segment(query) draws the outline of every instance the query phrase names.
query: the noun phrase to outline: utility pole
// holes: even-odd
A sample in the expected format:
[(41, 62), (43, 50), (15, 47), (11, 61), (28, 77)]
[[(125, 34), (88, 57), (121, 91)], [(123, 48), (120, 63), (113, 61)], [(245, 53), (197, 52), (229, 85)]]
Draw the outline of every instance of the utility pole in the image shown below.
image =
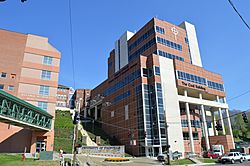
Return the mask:
[(167, 155), (167, 164), (170, 165), (170, 154), (168, 153), (170, 153), (169, 149), (170, 147), (168, 137), (168, 127), (169, 127), (166, 121), (165, 120), (166, 128), (165, 126), (166, 134), (166, 141)]
[(79, 102), (83, 99), (80, 98), (78, 102), (77, 109), (75, 110), (75, 114), (73, 122), (74, 124), (74, 136), (73, 151), (73, 164), (71, 165), (76, 166), (76, 147), (78, 140), (78, 125), (80, 122), (80, 110), (81, 102)]

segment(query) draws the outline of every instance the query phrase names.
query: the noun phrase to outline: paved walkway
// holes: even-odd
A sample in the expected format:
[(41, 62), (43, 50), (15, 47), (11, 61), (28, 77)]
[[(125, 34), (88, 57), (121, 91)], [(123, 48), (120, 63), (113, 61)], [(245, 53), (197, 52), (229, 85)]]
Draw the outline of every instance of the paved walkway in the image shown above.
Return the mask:
[(137, 158), (130, 158), (130, 161), (128, 162), (118, 162), (120, 163), (105, 162), (104, 159), (106, 158), (89, 156), (82, 155), (78, 155), (77, 158), (82, 162), (80, 163), (84, 163), (88, 162), (91, 166), (161, 166), (163, 165), (154, 158), (150, 159), (150, 158), (143, 157)]

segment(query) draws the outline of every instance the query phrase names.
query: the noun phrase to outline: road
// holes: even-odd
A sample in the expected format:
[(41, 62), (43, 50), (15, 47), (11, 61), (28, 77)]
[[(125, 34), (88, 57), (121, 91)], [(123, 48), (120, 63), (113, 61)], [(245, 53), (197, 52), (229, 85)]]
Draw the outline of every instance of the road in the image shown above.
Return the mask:
[(212, 164), (206, 165), (202, 165), (205, 166), (219, 166), (217, 165), (223, 166), (221, 165), (226, 166), (250, 166), (250, 161), (246, 161), (242, 163), (237, 162), (234, 164), (229, 163), (223, 164), (219, 163), (221, 164), (217, 164), (211, 165)]
[[(130, 160), (129, 162), (117, 163), (105, 162), (104, 159), (106, 158), (102, 157), (93, 157), (82, 155), (77, 155), (77, 158), (83, 163), (89, 162), (91, 165), (92, 166), (162, 166), (162, 164), (155, 159), (144, 157), (134, 158), (130, 158)], [(250, 166), (250, 161), (246, 161), (242, 163), (237, 162), (234, 164), (227, 163), (225, 164), (218, 163), (216, 164), (202, 164), (202, 166), (239, 166)], [(196, 164), (192, 164), (193, 166)]]
[(78, 155), (77, 158), (83, 163), (85, 163), (87, 160), (91, 165), (92, 166), (162, 166), (162, 164), (155, 159), (150, 159), (145, 157), (135, 158), (130, 158), (130, 160), (129, 162), (117, 163), (106, 162), (105, 163), (104, 158), (98, 157), (91, 157), (82, 155)]

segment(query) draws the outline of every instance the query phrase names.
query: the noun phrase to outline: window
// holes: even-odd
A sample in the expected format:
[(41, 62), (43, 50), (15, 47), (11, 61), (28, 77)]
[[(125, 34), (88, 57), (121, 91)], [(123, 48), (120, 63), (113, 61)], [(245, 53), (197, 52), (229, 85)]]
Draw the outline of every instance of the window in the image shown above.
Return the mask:
[(160, 75), (160, 68), (157, 66), (155, 66), (155, 75), (161, 76)]
[(179, 44), (173, 42), (160, 37), (157, 37), (157, 42), (161, 44), (169, 47), (177, 50), (182, 51), (182, 46)]
[(50, 65), (52, 65), (52, 57), (46, 56), (44, 56), (43, 60), (43, 64)]
[(129, 118), (128, 109), (128, 105), (125, 105), (125, 120), (128, 120)]
[(48, 96), (49, 94), (49, 86), (40, 85), (39, 95), (40, 94), (41, 95)]
[(3, 72), (1, 74), (1, 78), (6, 78), (7, 77), (7, 73)]
[(48, 107), (48, 103), (46, 102), (39, 101), (38, 103), (38, 107), (46, 111), (47, 111)]
[(111, 111), (111, 117), (114, 117), (114, 111)]
[(128, 60), (129, 62), (135, 59), (145, 51), (149, 49), (150, 47), (156, 43), (156, 41), (154, 37), (153, 39), (152, 39), (145, 44), (141, 47), (135, 51), (134, 52), (132, 55), (129, 51)]
[(9, 91), (13, 91), (14, 90), (14, 86), (10, 85), (9, 84), (8, 89)]
[(4, 85), (0, 84), (0, 90), (4, 89)]
[(162, 28), (158, 26), (156, 26), (156, 32), (163, 34), (165, 34), (165, 32), (164, 28)]
[(171, 59), (176, 59), (180, 61), (184, 61), (184, 58), (173, 54), (171, 54), (161, 50), (159, 50), (155, 53), (163, 57)]
[(43, 70), (42, 73), (41, 78), (45, 80), (50, 80), (51, 76), (51, 71)]

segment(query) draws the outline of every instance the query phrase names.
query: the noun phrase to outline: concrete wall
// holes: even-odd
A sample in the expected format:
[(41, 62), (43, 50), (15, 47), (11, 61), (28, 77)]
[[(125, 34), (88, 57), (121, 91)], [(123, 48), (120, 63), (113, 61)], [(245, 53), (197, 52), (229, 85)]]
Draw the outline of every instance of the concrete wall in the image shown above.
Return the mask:
[(184, 153), (184, 146), (182, 130), (181, 123), (180, 109), (179, 106), (177, 88), (176, 89), (175, 73), (173, 64), (173, 60), (162, 57), (159, 57), (162, 86), (163, 91), (164, 105), (165, 112), (166, 116), (166, 121), (168, 126), (168, 133), (169, 145), (171, 145), (170, 150), (174, 151), (178, 151)]
[(187, 37), (189, 42), (189, 46), (191, 57), (192, 64), (195, 65), (202, 67), (202, 63), (199, 49), (198, 42), (196, 34), (195, 26), (187, 22), (184, 22), (179, 26), (185, 29), (187, 34)]

